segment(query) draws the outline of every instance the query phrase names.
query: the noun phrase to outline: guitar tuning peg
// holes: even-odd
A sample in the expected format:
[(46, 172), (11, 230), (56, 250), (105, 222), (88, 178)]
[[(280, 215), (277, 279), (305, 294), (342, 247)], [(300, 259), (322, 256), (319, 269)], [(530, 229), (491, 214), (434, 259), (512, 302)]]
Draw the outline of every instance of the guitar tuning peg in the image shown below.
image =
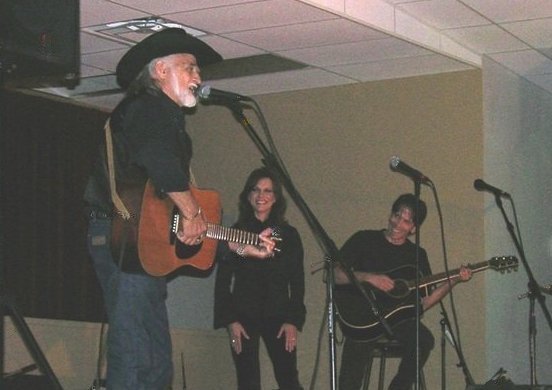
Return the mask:
[(278, 236), (273, 236), (275, 237), (271, 237), (271, 240), (276, 241), (282, 241), (282, 238)]
[(275, 252), (281, 252), (281, 249), (276, 247), (272, 250)]

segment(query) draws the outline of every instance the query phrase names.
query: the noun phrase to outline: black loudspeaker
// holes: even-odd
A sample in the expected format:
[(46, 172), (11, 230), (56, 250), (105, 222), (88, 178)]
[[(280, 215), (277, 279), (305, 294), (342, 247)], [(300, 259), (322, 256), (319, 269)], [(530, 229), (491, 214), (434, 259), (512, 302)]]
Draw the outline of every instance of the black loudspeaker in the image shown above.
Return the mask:
[(79, 83), (80, 63), (80, 29), (79, 0), (1, 0), (0, 5), (0, 70), (3, 84), (19, 87), (60, 86), (73, 88)]

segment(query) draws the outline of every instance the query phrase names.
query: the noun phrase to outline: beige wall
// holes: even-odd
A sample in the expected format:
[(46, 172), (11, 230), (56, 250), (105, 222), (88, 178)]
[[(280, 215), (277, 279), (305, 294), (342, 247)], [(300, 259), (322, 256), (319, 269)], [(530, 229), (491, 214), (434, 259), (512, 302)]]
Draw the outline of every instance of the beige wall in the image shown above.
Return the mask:
[[(395, 154), (430, 177), (435, 184), (441, 203), (450, 268), (456, 268), (463, 263), (484, 261), (483, 238), (482, 195), (473, 190), (473, 179), (481, 177), (483, 168), (481, 74), (474, 71), (434, 76), (385, 81), (264, 96), (257, 99), (269, 125), (274, 140), (297, 188), (330, 236), (339, 247), (356, 229), (385, 227), (391, 201), (400, 193), (411, 191), (413, 186), (409, 179), (388, 169), (389, 159)], [(201, 109), (189, 122), (195, 145), (194, 169), (200, 184), (216, 188), (221, 192), (226, 213), (235, 215), (237, 196), (249, 171), (260, 164), (261, 156), (244, 131), (225, 107), (214, 106)], [(306, 252), (307, 290), (306, 299), (308, 314), (300, 348), (300, 370), (303, 384), (307, 386), (312, 375), (319, 329), (324, 311), (325, 289), (320, 272), (311, 275), (308, 271), (322, 260), (323, 255), (316, 241), (297, 208), (292, 204), (288, 213), (289, 220), (302, 232)], [(455, 295), (464, 350), (474, 377), (484, 379), (484, 338), (483, 278), (478, 274), (470, 284), (456, 288)], [(430, 214), (422, 230), (422, 245), (428, 249), (434, 273), (444, 271), (438, 219), (434, 199), (428, 188), (424, 187), (421, 194), (429, 206)], [(462, 373), (455, 367), (457, 360), (449, 346), (447, 354), (450, 389), (464, 389)], [(327, 334), (321, 340), (323, 354), (316, 388), (328, 388)], [(440, 350), (435, 350), (428, 369), (428, 380), (434, 389), (440, 381)], [(439, 307), (427, 314), (426, 321), (439, 339)], [(262, 137), (262, 130), (251, 109), (244, 112)], [(268, 384), (275, 387), (267, 369)]]
[[(338, 247), (355, 231), (362, 228), (380, 228), (385, 226), (390, 204), (398, 194), (413, 190), (412, 180), (389, 169), (389, 160), (394, 154), (426, 174), (435, 183), (443, 216), (449, 268), (458, 268), (462, 263), (484, 261), (482, 195), (473, 190), (471, 183), (483, 173), (482, 84), (480, 71), (470, 71), (431, 76), (374, 82), (355, 85), (261, 96), (256, 99), (265, 115), (275, 142), (296, 186), (322, 225)], [(259, 152), (225, 106), (201, 107), (188, 121), (190, 133), (194, 141), (194, 171), (200, 185), (219, 189), (226, 214), (231, 220), (235, 217), (237, 196), (249, 171), (261, 165)], [(299, 366), (302, 383), (307, 389), (315, 369), (317, 344), (322, 343), (315, 389), (329, 388), (328, 338), (322, 319), (325, 309), (325, 288), (321, 272), (309, 272), (319, 268), (324, 255), (301, 214), (290, 199), (288, 218), (301, 232), (305, 248), (307, 322), (299, 343)], [(184, 353), (187, 368), (188, 387), (192, 389), (231, 389), (235, 383), (231, 360), (223, 331), (187, 331), (175, 329), (176, 389), (180, 388), (180, 352)], [(479, 275), (471, 282), (455, 289), (455, 301), (465, 358), (477, 383), (485, 379), (484, 298), (484, 279)], [(441, 235), (435, 200), (429, 188), (423, 186), (422, 195), (429, 207), (429, 216), (422, 229), (421, 242), (428, 251), (434, 273), (444, 271)], [(424, 321), (433, 331), (438, 343), (425, 372), (430, 389), (438, 388), (440, 383), (440, 311), (438, 306), (427, 314)], [(465, 389), (465, 383), (454, 352), (448, 344), (446, 350), (448, 390)], [(84, 387), (92, 380), (94, 369), (72, 366), (59, 370), (65, 378), (78, 377)], [(54, 367), (66, 367), (60, 360), (74, 360), (73, 354), (51, 352), (48, 356)], [(264, 389), (276, 388), (269, 365), (265, 360)], [(247, 116), (262, 137), (262, 129), (251, 110), (245, 110)], [(87, 356), (89, 365), (94, 366), (96, 356)], [(97, 342), (92, 334), (88, 342), (93, 348)], [(55, 340), (42, 340), (48, 348)]]

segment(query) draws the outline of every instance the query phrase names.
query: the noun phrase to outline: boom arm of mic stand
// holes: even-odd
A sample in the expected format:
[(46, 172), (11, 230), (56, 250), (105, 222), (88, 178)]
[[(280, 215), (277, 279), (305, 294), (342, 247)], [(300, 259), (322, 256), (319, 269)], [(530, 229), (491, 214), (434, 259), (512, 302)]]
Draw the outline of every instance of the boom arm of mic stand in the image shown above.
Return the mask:
[[(352, 270), (341, 261), (340, 255), (338, 250), (334, 243), (327, 234), (293, 184), (291, 179), (286, 173), (275, 157), (264, 144), (246, 117), (243, 112), (243, 107), (238, 103), (230, 106), (236, 119), (244, 128), (249, 136), (262, 154), (264, 164), (278, 173), (284, 186), (309, 224), (327, 257), (333, 262), (337, 262), (347, 275), (352, 284), (356, 286), (369, 304), (372, 311), (384, 328), (388, 336), (393, 337), (393, 332), (385, 319), (382, 315), (377, 303), (366, 292), (354, 275)], [(333, 289), (334, 282), (333, 277), (328, 281)]]

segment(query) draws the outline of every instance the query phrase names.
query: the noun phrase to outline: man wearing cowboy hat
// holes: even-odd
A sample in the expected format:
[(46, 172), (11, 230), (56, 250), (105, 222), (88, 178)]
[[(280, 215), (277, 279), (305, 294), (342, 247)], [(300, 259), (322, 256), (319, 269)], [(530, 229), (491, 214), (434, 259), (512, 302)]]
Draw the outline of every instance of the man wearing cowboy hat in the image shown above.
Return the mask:
[[(117, 67), (117, 82), (126, 92), (126, 97), (115, 109), (109, 120), (112, 136), (114, 168), (118, 190), (126, 184), (151, 182), (159, 196), (168, 197), (179, 209), (183, 226), (177, 238), (187, 245), (196, 245), (202, 241), (206, 231), (206, 224), (200, 208), (189, 187), (189, 167), (192, 154), (191, 140), (185, 130), (185, 117), (182, 107), (193, 107), (197, 104), (196, 91), (201, 82), (200, 67), (221, 61), (222, 57), (208, 45), (181, 29), (171, 28), (153, 34), (131, 48), (122, 58)], [(172, 350), (165, 302), (167, 291), (165, 278), (148, 275), (142, 267), (136, 250), (127, 249), (124, 254), (112, 253), (111, 242), (113, 210), (121, 211), (110, 186), (108, 166), (109, 158), (104, 145), (87, 186), (84, 197), (88, 205), (89, 227), (88, 244), (94, 267), (102, 288), (109, 321), (107, 344), (107, 389), (157, 390), (166, 389), (172, 384)], [(259, 253), (259, 257), (271, 256), (273, 245), (268, 241)]]

